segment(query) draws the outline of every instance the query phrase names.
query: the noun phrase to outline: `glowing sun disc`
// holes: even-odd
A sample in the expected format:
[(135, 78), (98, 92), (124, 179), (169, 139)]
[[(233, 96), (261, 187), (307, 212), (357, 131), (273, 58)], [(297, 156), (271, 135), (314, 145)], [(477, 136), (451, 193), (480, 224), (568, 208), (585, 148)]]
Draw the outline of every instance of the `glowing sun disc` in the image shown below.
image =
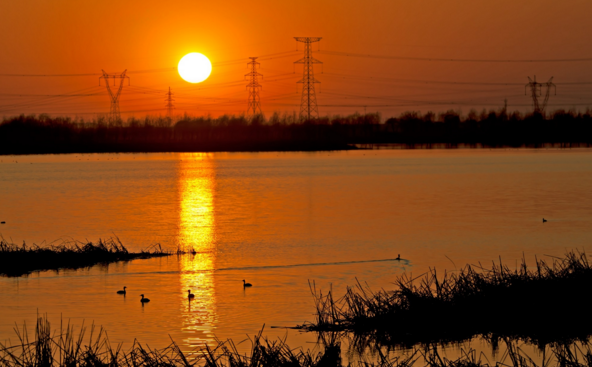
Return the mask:
[(212, 69), (212, 65), (209, 59), (203, 54), (194, 52), (186, 55), (179, 61), (178, 68), (179, 75), (186, 81), (192, 83), (199, 83), (207, 79), (211, 73)]

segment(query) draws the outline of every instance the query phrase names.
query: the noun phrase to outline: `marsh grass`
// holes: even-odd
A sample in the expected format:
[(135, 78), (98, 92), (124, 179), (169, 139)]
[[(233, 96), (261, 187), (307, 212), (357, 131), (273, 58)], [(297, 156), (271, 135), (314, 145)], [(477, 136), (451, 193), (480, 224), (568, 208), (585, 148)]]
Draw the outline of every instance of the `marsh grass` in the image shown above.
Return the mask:
[[(124, 349), (122, 344), (112, 345), (104, 329), (91, 326), (89, 336), (86, 337), (87, 328), (83, 326), (77, 332), (73, 325), (61, 323), (59, 329), (52, 332), (50, 323), (46, 317), (38, 317), (33, 338), (29, 338), (26, 325), (15, 330), (17, 336), (15, 344), (0, 344), (0, 367), (191, 367), (195, 366), (220, 367), (336, 367), (345, 366), (342, 359), (340, 339), (334, 334), (322, 334), (318, 346), (311, 350), (294, 349), (289, 347), (283, 339), (272, 341), (262, 337), (263, 329), (250, 340), (251, 349), (241, 354), (233, 340), (219, 341), (213, 346), (208, 345), (186, 353), (173, 341), (165, 349), (154, 349), (135, 341), (129, 349)], [(442, 355), (441, 348), (434, 344), (414, 348), (396, 356), (380, 349), (376, 353), (351, 359), (346, 366), (371, 367), (508, 367), (592, 367), (592, 350), (589, 343), (554, 344), (544, 349), (541, 358), (532, 358), (514, 341), (505, 338), (506, 348), (497, 361), (491, 361), (483, 354), (471, 348), (461, 349), (456, 358), (450, 359)]]
[(28, 274), (34, 271), (84, 268), (99, 264), (105, 264), (113, 262), (168, 256), (172, 254), (166, 251), (158, 244), (152, 246), (146, 250), (138, 252), (129, 252), (116, 236), (105, 240), (100, 239), (96, 243), (90, 242), (84, 243), (76, 241), (64, 241), (56, 245), (41, 246), (35, 245), (29, 246), (24, 243), (20, 246), (0, 238), (0, 274), (6, 276), (20, 276)]
[(38, 317), (34, 339), (29, 341), (26, 325), (21, 330), (15, 329), (18, 342), (14, 345), (0, 345), (0, 366), (13, 367), (77, 367), (98, 366), (121, 367), (156, 366), (170, 367), (205, 366), (215, 367), (278, 366), (336, 366), (341, 365), (340, 347), (338, 343), (326, 347), (323, 351), (302, 351), (289, 348), (284, 340), (270, 341), (262, 337), (263, 330), (251, 340), (252, 348), (248, 353), (243, 354), (239, 353), (236, 345), (231, 340), (223, 342), (219, 341), (216, 346), (207, 346), (188, 353), (183, 351), (173, 340), (168, 347), (161, 350), (152, 349), (135, 341), (129, 350), (123, 350), (122, 345), (112, 346), (105, 331), (91, 326), (88, 342), (85, 337), (86, 328), (82, 327), (78, 334), (69, 323), (52, 334), (50, 324), (46, 317)]
[(592, 269), (585, 253), (569, 252), (562, 258), (552, 258), (551, 262), (537, 259), (534, 267), (529, 268), (524, 260), (515, 269), (511, 269), (500, 261), (489, 268), (468, 265), (459, 271), (440, 274), (434, 269), (416, 279), (404, 274), (395, 280), (395, 290), (374, 292), (359, 283), (354, 287), (350, 287), (342, 298), (335, 300), (331, 292), (325, 295), (317, 291), (312, 283), (311, 290), (315, 296), (316, 320), (298, 327), (307, 331), (328, 332), (348, 332), (353, 334), (354, 342), (363, 345), (411, 346), (417, 343), (450, 342), (467, 340), (478, 335), (486, 337), (494, 343), (501, 338), (510, 337), (526, 340), (542, 345), (555, 342), (567, 342), (577, 340), (586, 340), (592, 333), (592, 318), (586, 317), (591, 305), (589, 293), (592, 282)]

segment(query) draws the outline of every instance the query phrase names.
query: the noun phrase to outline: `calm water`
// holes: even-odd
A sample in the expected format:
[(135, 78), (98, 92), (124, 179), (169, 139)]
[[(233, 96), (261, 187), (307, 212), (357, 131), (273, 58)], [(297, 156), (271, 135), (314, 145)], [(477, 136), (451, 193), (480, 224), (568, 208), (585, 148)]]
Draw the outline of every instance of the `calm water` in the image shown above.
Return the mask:
[[(127, 154), (0, 157), (0, 221), (0, 235), (17, 243), (48, 243), (57, 239), (95, 240), (116, 235), (132, 251), (157, 243), (172, 249), (183, 246), (196, 248), (198, 255), (134, 261), (76, 271), (44, 272), (20, 278), (0, 278), (0, 341), (15, 340), (13, 326), (33, 323), (37, 314), (47, 314), (54, 323), (70, 320), (76, 325), (96, 323), (105, 327), (112, 342), (131, 343), (135, 338), (156, 348), (169, 344), (169, 335), (186, 349), (219, 339), (243, 340), (265, 326), (268, 337), (284, 336), (287, 331), (269, 326), (291, 326), (313, 320), (313, 303), (308, 283), (314, 281), (318, 290), (334, 290), (338, 296), (358, 279), (374, 289), (389, 288), (395, 276), (406, 271), (418, 275), (432, 267), (451, 270), (469, 263), (488, 263), (499, 258), (512, 265), (524, 255), (529, 260), (546, 255), (562, 255), (567, 248), (589, 250), (592, 238), (592, 150), (436, 150), (432, 151), (369, 151), (318, 153), (188, 154)], [(308, 346), (315, 336), (290, 330), (287, 337), (290, 346)], [(142, 307), (139, 301), (141, 292), (153, 301)], [(197, 295), (190, 305), (186, 297), (187, 288)], [(254, 288), (242, 290), (242, 278), (254, 284)], [(126, 297), (114, 294), (125, 285), (129, 289)], [(400, 254), (404, 261), (393, 261)]]

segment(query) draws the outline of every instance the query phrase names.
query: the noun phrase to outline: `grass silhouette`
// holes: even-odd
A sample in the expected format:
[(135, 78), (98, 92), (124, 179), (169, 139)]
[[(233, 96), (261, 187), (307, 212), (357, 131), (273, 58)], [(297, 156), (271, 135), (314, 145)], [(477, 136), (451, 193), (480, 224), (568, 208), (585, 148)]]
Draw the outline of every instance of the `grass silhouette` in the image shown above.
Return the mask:
[(440, 274), (434, 269), (419, 278), (404, 275), (395, 280), (395, 291), (382, 290), (375, 293), (361, 284), (349, 289), (342, 298), (335, 300), (330, 291), (326, 296), (311, 287), (316, 301), (316, 321), (299, 326), (304, 330), (323, 332), (351, 332), (354, 336), (354, 343), (362, 345), (411, 346), (417, 343), (450, 342), (468, 340), (477, 335), (485, 336), (493, 341), (509, 337), (527, 340), (541, 345), (587, 339), (592, 333), (592, 320), (586, 317), (590, 305), (589, 288), (592, 283), (592, 268), (584, 252), (569, 252), (562, 258), (554, 258), (551, 263), (539, 259), (533, 268), (529, 268), (524, 260), (514, 271), (500, 261), (487, 269), (480, 266), (467, 266), (459, 271)]
[(85, 341), (86, 328), (82, 327), (78, 332), (69, 324), (52, 333), (50, 323), (46, 317), (38, 317), (34, 337), (30, 341), (26, 326), (21, 329), (15, 329), (18, 341), (16, 345), (0, 345), (0, 366), (59, 367), (126, 367), (149, 366), (157, 367), (222, 366), (336, 366), (341, 364), (340, 348), (338, 343), (331, 346), (327, 346), (323, 352), (304, 352), (291, 349), (282, 340), (270, 341), (261, 336), (263, 330), (251, 340), (252, 346), (249, 354), (241, 355), (232, 341), (220, 342), (215, 346), (207, 346), (190, 353), (184, 353), (174, 341), (167, 347), (161, 350), (151, 349), (135, 341), (129, 350), (123, 350), (122, 345), (112, 346), (105, 331), (91, 326), (89, 339)]
[(51, 245), (43, 248), (37, 245), (27, 246), (24, 242), (21, 246), (7, 242), (4, 238), (0, 239), (0, 275), (9, 276), (20, 276), (28, 274), (34, 271), (84, 268), (99, 264), (105, 264), (113, 262), (168, 256), (173, 254), (163, 250), (158, 244), (145, 251), (135, 253), (129, 252), (117, 237), (104, 240), (100, 239), (95, 243), (82, 243), (75, 241), (63, 242), (57, 245)]
[[(271, 341), (262, 337), (263, 329), (250, 340), (251, 349), (241, 354), (233, 340), (219, 341), (212, 346), (208, 345), (186, 353), (173, 341), (165, 349), (152, 349), (135, 340), (130, 348), (125, 350), (121, 344), (113, 346), (110, 342), (104, 329), (91, 326), (88, 339), (84, 324), (78, 332), (69, 323), (52, 332), (50, 323), (46, 317), (38, 317), (34, 335), (30, 339), (26, 326), (16, 328), (17, 344), (0, 344), (0, 366), (5, 367), (192, 367), (202, 366), (213, 367), (338, 367), (345, 366), (342, 359), (340, 339), (335, 337), (321, 338), (313, 351), (289, 347), (284, 340)], [(346, 366), (355, 367), (488, 367), (493, 366), (520, 367), (590, 367), (592, 363), (592, 348), (589, 342), (563, 344), (557, 343), (545, 348), (541, 359), (537, 362), (521, 349), (517, 341), (506, 338), (504, 351), (497, 362), (492, 362), (472, 348), (462, 349), (456, 359), (450, 359), (442, 355), (437, 345), (433, 344), (413, 348), (402, 354), (393, 357), (387, 350), (379, 349), (372, 354), (358, 355), (357, 359), (349, 362)]]

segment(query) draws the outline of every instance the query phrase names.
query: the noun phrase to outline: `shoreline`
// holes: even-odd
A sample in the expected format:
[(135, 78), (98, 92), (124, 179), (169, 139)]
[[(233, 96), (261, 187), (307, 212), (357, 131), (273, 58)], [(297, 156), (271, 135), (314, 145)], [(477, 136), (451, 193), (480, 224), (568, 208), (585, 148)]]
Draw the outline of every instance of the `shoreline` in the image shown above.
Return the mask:
[(0, 152), (0, 156), (52, 155), (83, 154), (140, 154), (163, 153), (285, 153), (308, 152), (326, 152), (353, 151), (358, 150), (362, 151), (385, 150), (423, 150), (427, 151), (438, 150), (447, 150), (451, 151), (460, 150), (535, 150), (554, 150), (561, 151), (578, 149), (583, 150), (592, 148), (592, 145), (585, 143), (551, 143), (539, 145), (504, 146), (491, 146), (479, 144), (457, 144), (453, 145), (444, 143), (420, 143), (412, 145), (395, 143), (372, 143), (370, 144), (349, 144), (345, 146), (321, 146), (313, 147), (309, 146), (301, 147), (294, 147), (287, 149), (221, 149), (181, 149), (155, 149), (78, 149), (44, 150), (40, 149), (29, 151), (5, 152)]

